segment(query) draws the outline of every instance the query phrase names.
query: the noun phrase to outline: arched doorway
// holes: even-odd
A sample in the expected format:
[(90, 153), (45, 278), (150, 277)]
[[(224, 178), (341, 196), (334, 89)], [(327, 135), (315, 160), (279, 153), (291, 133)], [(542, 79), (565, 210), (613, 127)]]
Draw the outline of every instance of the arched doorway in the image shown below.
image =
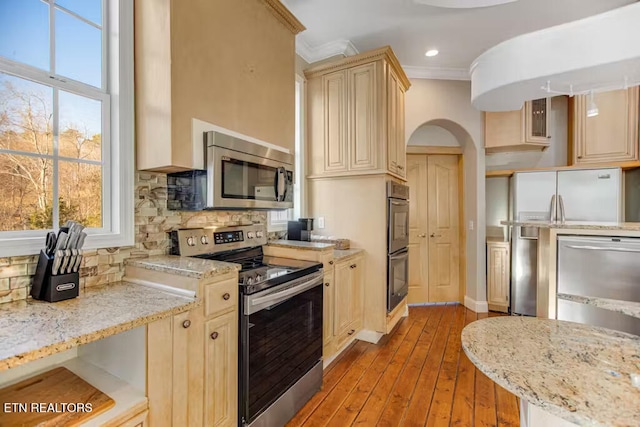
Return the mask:
[(408, 140), (407, 153), (407, 176), (411, 190), (410, 237), (409, 252), (410, 256), (409, 293), (409, 304), (416, 304), (441, 302), (463, 302), (465, 297), (467, 270), (466, 256), (467, 250), (465, 202), (465, 179), (473, 165), (465, 165), (465, 157), (476, 154), (475, 146), (468, 132), (455, 122), (445, 119), (439, 119), (425, 122), (414, 131)]

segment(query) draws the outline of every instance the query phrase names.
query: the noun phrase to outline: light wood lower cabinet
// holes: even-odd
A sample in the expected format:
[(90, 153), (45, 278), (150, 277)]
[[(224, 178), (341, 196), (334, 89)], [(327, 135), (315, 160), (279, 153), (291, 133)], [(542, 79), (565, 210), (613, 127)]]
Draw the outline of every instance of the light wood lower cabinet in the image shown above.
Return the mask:
[(333, 328), (336, 351), (340, 350), (343, 346), (349, 340), (362, 329), (363, 313), (363, 276), (361, 272), (364, 263), (364, 259), (361, 255), (350, 260), (336, 263), (334, 281), (335, 285), (334, 296), (334, 326)]
[(237, 312), (232, 312), (206, 321), (206, 341), (205, 358), (208, 362), (205, 366), (205, 426), (219, 427), (236, 425), (237, 419), (237, 399), (238, 327), (238, 321)]
[(334, 283), (334, 276), (333, 271), (329, 274), (325, 274), (324, 277), (323, 302), (323, 353), (326, 355), (330, 348), (333, 342), (334, 311), (334, 292), (335, 288)]
[[(147, 394), (149, 401), (149, 425), (154, 427), (163, 426), (231, 427), (237, 425), (237, 400), (238, 314), (237, 273), (223, 281), (201, 284), (199, 295), (204, 295), (203, 305), (193, 310), (151, 323), (147, 328)], [(230, 283), (235, 284), (235, 292), (228, 292)]]
[(510, 251), (508, 242), (487, 242), (487, 292), (488, 306), (490, 311), (508, 312), (509, 308), (510, 274)]
[(138, 414), (127, 420), (119, 425), (119, 427), (149, 427), (150, 425), (148, 419), (148, 410)]

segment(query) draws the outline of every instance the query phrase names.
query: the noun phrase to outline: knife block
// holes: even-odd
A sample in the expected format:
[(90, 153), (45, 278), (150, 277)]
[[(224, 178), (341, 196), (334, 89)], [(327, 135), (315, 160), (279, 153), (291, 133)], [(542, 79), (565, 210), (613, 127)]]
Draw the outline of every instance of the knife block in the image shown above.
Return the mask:
[(56, 275), (52, 275), (53, 257), (49, 257), (44, 251), (41, 250), (31, 290), (31, 295), (33, 299), (55, 302), (74, 298), (79, 295), (79, 272)]

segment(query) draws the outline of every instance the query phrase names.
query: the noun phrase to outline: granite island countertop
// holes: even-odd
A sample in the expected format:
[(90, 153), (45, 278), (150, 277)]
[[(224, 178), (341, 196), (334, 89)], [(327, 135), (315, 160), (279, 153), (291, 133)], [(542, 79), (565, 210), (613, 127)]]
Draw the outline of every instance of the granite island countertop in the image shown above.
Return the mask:
[(640, 318), (640, 302), (634, 302), (603, 298), (588, 296), (583, 296), (559, 293), (557, 296), (559, 299), (585, 304), (604, 309), (625, 314), (632, 317)]
[(640, 222), (602, 222), (580, 221), (553, 222), (545, 221), (501, 221), (501, 225), (521, 227), (535, 227), (542, 228), (565, 229), (605, 230), (613, 230), (640, 231)]
[(127, 266), (135, 267), (178, 275), (198, 279), (204, 279), (225, 274), (232, 271), (237, 271), (241, 269), (241, 265), (232, 263), (189, 257), (185, 257), (173, 255), (159, 255), (146, 258), (130, 258), (125, 262)]
[(150, 287), (123, 282), (91, 287), (81, 290), (79, 297), (73, 299), (52, 303), (34, 300), (26, 300), (0, 304), (0, 371), (12, 368), (34, 360), (135, 328), (172, 315), (187, 311), (199, 305), (201, 300), (177, 295)]
[(640, 375), (640, 337), (593, 326), (557, 320), (523, 317), (496, 317), (473, 322), (463, 329), (461, 338), (464, 351), (477, 368), (498, 384), (519, 397), (549, 413), (581, 426), (640, 426), (640, 389), (632, 385), (631, 376)]

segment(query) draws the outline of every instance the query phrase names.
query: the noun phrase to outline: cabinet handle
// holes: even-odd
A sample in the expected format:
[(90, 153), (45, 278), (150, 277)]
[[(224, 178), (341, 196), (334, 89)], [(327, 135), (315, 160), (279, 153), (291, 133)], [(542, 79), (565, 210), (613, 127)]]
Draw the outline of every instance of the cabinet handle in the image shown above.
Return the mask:
[(231, 296), (230, 295), (229, 293), (225, 293), (223, 296), (224, 301), (225, 300), (229, 300)]
[(349, 331), (348, 334), (349, 335), (353, 335), (355, 331), (354, 329), (353, 329)]
[(334, 261), (329, 261), (329, 265), (333, 265), (334, 263)]
[(350, 266), (351, 269), (355, 269), (357, 266), (357, 264), (354, 264)]
[(582, 159), (582, 156), (577, 156), (578, 159)]
[(212, 334), (211, 332), (210, 338), (214, 340), (218, 338), (219, 335), (218, 332), (213, 332)]
[(185, 328), (185, 329), (190, 327), (191, 323), (191, 321), (189, 320), (185, 320), (182, 324), (183, 328)]
[(400, 165), (396, 166), (399, 168), (397, 169), (404, 170), (404, 167)]
[(328, 287), (330, 286), (330, 283), (325, 283), (325, 286)]

